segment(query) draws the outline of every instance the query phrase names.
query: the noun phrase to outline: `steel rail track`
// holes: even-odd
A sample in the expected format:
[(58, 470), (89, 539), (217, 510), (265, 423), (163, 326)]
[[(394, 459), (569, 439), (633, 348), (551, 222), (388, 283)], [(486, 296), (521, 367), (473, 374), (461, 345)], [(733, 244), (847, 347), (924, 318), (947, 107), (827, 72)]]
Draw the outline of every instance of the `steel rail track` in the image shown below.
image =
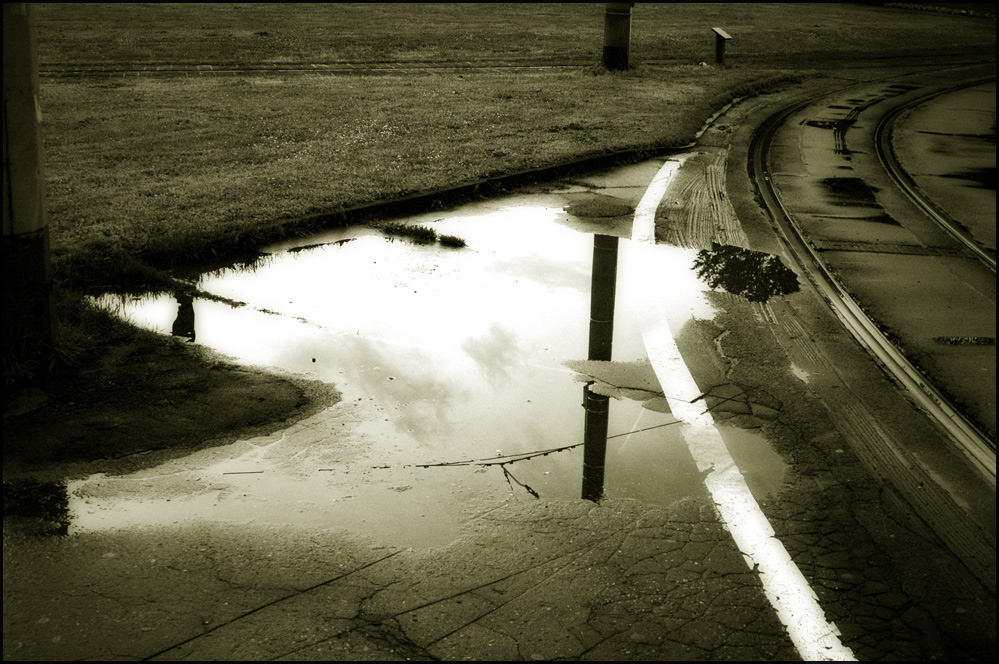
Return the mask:
[(915, 107), (945, 94), (996, 80), (992, 78), (952, 87), (919, 97), (896, 108), (883, 116), (876, 126), (874, 135), (877, 155), (882, 166), (896, 185), (916, 207), (922, 211), (934, 222), (945, 230), (968, 249), (995, 274), (997, 260), (984, 249), (956, 222), (930, 200), (924, 196), (913, 179), (898, 161), (892, 142), (892, 131), (895, 123), (902, 114)]
[(994, 443), (951, 403), (903, 354), (865, 313), (807, 240), (783, 202), (773, 182), (769, 161), (770, 147), (777, 130), (789, 117), (815, 100), (810, 99), (779, 111), (761, 124), (754, 133), (751, 141), (749, 165), (750, 175), (758, 194), (774, 220), (792, 259), (809, 279), (844, 325), (881, 365), (883, 369), (903, 387), (917, 405), (944, 429), (954, 445), (968, 457), (994, 489), (996, 485), (996, 451)]

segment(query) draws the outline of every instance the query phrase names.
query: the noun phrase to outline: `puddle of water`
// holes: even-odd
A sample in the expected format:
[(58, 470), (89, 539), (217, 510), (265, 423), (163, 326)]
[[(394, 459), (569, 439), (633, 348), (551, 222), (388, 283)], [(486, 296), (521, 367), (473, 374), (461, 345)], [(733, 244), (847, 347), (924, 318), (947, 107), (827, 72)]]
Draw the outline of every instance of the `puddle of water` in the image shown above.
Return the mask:
[(791, 373), (801, 381), (808, 384), (811, 374), (800, 367), (792, 363), (790, 366)]
[[(156, 469), (160, 477), (185, 477), (195, 488), (154, 490), (149, 478), (93, 478), (74, 483), (76, 528), (85, 529), (200, 518), (308, 523), (352, 528), (416, 547), (450, 542), (463, 522), (500, 500), (577, 499), (581, 496), (585, 393), (578, 372), (588, 353), (593, 236), (567, 227), (561, 206), (514, 198), (501, 208), (495, 202), (464, 208), (445, 220), (422, 216), (410, 220), (465, 239), (466, 249), (416, 244), (363, 228), (342, 229), (305, 240), (269, 247), (270, 257), (253, 270), (226, 270), (204, 275), (197, 287), (216, 298), (103, 299), (139, 326), (187, 337), (248, 364), (273, 367), (336, 384), (344, 397), (338, 405), (275, 438), (213, 449), (207, 461), (187, 460), (175, 469)], [(604, 496), (664, 504), (705, 491), (698, 471), (668, 409), (641, 377), (624, 370), (625, 385), (616, 384), (607, 419)], [(629, 266), (630, 242), (621, 241), (612, 364), (647, 362), (640, 326), (650, 304), (631, 296), (636, 281), (654, 280), (669, 288), (682, 316), (712, 317), (692, 267), (696, 251), (659, 246), (658, 274), (636, 274)], [(763, 495), (779, 489), (784, 463), (749, 433), (732, 432), (733, 445), (745, 450), (751, 485)], [(115, 488), (145, 482), (138, 498), (129, 498)]]
[[(832, 129), (834, 138), (834, 153), (844, 155), (848, 157), (853, 153), (847, 146), (845, 138), (847, 132), (856, 122), (856, 118), (850, 117), (845, 119), (825, 120), (808, 120), (805, 125), (825, 129)], [(849, 108), (847, 107), (831, 107), (829, 108)]]
[(964, 186), (974, 187), (994, 191), (996, 190), (996, 167), (989, 168), (980, 168), (970, 169), (966, 171), (944, 174), (943, 177), (966, 181), (972, 183)]
[(830, 191), (837, 205), (846, 205), (870, 206), (876, 204), (875, 192), (863, 179), (854, 177), (834, 177), (821, 180), (822, 184)]

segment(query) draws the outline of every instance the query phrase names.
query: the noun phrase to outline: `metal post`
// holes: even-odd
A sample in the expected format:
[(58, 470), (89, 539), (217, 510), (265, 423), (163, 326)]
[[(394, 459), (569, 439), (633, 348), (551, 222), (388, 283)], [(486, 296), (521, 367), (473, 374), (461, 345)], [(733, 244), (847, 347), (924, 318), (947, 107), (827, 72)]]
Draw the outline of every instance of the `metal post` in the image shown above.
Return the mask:
[(39, 361), (50, 353), (54, 338), (52, 283), (49, 261), (49, 237), (44, 192), (43, 156), (40, 129), (40, 113), (33, 9), (30, 3), (3, 3), (3, 299), (4, 359), (29, 364)]
[(603, 64), (608, 70), (617, 71), (629, 69), (629, 57), (632, 3), (606, 3), (605, 12), (605, 27), (603, 51)]

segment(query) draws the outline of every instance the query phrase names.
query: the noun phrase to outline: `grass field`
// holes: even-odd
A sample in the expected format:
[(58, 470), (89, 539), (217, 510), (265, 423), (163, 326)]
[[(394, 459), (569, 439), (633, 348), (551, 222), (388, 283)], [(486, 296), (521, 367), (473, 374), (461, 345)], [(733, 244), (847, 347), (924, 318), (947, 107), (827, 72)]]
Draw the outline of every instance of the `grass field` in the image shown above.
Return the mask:
[[(102, 5), (43, 3), (39, 7), (42, 66), (60, 63), (118, 63), (129, 62), (210, 64), (269, 62), (346, 62), (415, 61), (454, 62), (525, 59), (576, 63), (600, 57), (603, 33), (603, 3), (518, 3), (238, 4), (115, 3)], [(977, 43), (994, 43), (995, 24), (942, 15), (847, 4), (761, 3), (641, 3), (633, 9), (631, 54), (640, 61), (663, 60), (690, 65), (713, 58), (713, 26), (723, 27), (735, 38), (730, 47), (739, 57), (765, 61), (775, 58), (827, 61), (829, 57), (854, 59), (892, 54), (919, 54)]]
[[(994, 53), (995, 21), (857, 5), (703, 4), (636, 5), (632, 30), (632, 73), (595, 75), (602, 44), (603, 4), (268, 5), (240, 4), (65, 4), (38, 4), (37, 27), (53, 261), (60, 280), (80, 288), (120, 287), (135, 279), (142, 257), (194, 261), (281, 235), (286, 221), (616, 150), (685, 144), (711, 113), (735, 95), (770, 89), (867, 59), (957, 52)], [(122, 69), (169, 64), (226, 67), (348, 62), (580, 65), (576, 68), (428, 70), (373, 76), (275, 73), (246, 75), (58, 77), (44, 74), (82, 66)], [(727, 69), (698, 64), (713, 59), (713, 26), (732, 33)]]

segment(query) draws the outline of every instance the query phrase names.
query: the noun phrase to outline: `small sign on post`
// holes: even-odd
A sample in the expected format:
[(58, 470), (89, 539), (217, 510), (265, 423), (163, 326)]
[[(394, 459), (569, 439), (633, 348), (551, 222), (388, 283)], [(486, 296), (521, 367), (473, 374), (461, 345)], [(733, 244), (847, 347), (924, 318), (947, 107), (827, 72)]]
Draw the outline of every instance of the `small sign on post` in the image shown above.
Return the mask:
[(715, 48), (716, 60), (716, 64), (720, 66), (724, 65), (724, 55), (726, 42), (732, 38), (727, 32), (717, 27), (712, 29), (716, 36)]

